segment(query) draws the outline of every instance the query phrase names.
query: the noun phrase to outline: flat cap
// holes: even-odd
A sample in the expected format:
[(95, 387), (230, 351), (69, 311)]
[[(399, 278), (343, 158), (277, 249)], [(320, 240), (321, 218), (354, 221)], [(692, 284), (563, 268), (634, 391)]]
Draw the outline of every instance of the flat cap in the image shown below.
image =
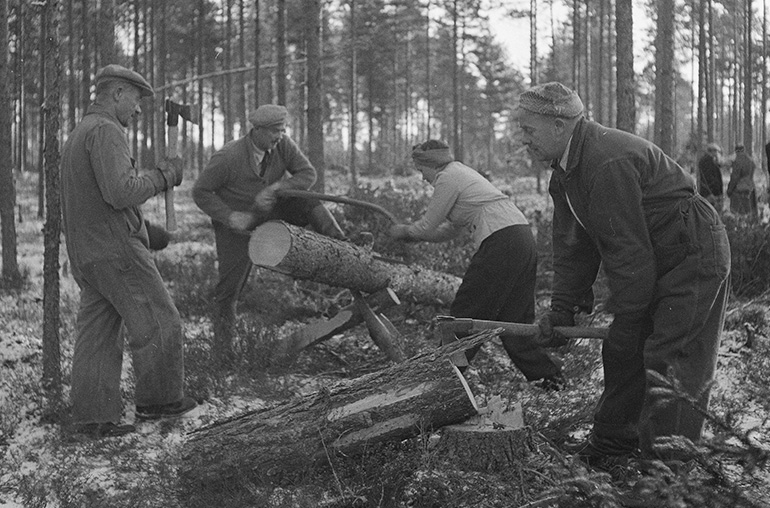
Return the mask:
[(581, 114), (584, 108), (582, 101), (576, 92), (557, 82), (550, 82), (544, 84), (535, 86), (520, 94), (519, 99), (519, 108), (538, 114), (548, 116), (553, 116), (563, 118), (573, 118)]
[(260, 106), (250, 114), (249, 121), (256, 127), (272, 127), (286, 124), (288, 117), (288, 112), (287, 108), (281, 105), (268, 104)]
[(140, 96), (154, 96), (154, 92), (152, 86), (138, 73), (122, 66), (117, 64), (110, 64), (99, 69), (96, 75), (96, 86), (98, 87), (101, 83), (114, 80), (126, 82), (136, 87), (140, 90)]

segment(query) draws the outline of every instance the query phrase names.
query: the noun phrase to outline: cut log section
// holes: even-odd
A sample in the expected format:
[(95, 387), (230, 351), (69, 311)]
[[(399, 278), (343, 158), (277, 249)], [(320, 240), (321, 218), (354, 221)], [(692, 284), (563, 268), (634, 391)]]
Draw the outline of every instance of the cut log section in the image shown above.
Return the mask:
[(399, 363), (405, 360), (404, 354), (400, 347), (400, 335), (390, 322), (390, 326), (385, 324), (386, 318), (381, 314), (374, 312), (360, 292), (354, 290), (352, 293), (359, 312), (362, 316), (373, 342), (381, 349), (392, 362)]
[(291, 481), (328, 460), (334, 453), (353, 454), (372, 444), (390, 441), (398, 441), (464, 421), (478, 411), (468, 384), (447, 358), (454, 352), (489, 341), (500, 332), (492, 330), (480, 333), (458, 342), (419, 355), (380, 371), (345, 382), (313, 395), (291, 400), (260, 411), (249, 412), (232, 419), (192, 432), (183, 447), (180, 476), (183, 487), (188, 490), (227, 488), (243, 480), (259, 484)]
[(462, 423), (445, 427), (441, 431), (441, 437), (436, 448), (437, 455), (447, 458), (459, 468), (465, 470), (488, 472), (500, 471), (523, 461), (532, 452), (532, 442), (531, 429), (524, 425), (521, 405), (517, 403), (509, 407), (498, 397), (494, 397), (487, 406), (479, 409), (479, 414)]
[(447, 305), (452, 301), (461, 281), (459, 277), (421, 267), (383, 261), (376, 253), (344, 241), (336, 240), (281, 221), (269, 221), (254, 229), (249, 244), (249, 256), (254, 264), (288, 275), (296, 279), (309, 280), (333, 286), (347, 288), (369, 294), (389, 287), (394, 290), (400, 299), (417, 303)]
[[(293, 333), (287, 338), (277, 343), (271, 358), (272, 362), (279, 365), (290, 365), (302, 350), (310, 346), (317, 344), (354, 327), (364, 322), (363, 317), (359, 310), (359, 306), (355, 302), (342, 308), (331, 318), (323, 318), (314, 320)], [(388, 328), (394, 327), (381, 312), (387, 309), (400, 304), (400, 300), (391, 289), (387, 288), (365, 298), (370, 307), (376, 311), (381, 320)]]

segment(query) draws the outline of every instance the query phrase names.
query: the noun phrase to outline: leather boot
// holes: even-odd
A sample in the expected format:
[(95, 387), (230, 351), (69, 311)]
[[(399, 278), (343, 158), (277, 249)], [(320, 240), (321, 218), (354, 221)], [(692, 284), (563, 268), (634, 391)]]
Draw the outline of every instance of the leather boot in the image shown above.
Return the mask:
[(345, 240), (346, 236), (330, 211), (323, 204), (319, 204), (310, 211), (310, 224), (316, 232), (329, 237), (341, 240)]

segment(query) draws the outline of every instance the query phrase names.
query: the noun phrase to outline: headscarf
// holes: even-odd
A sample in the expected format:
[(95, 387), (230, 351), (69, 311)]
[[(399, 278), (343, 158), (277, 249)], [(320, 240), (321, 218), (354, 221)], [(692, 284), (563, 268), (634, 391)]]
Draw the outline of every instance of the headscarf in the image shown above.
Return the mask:
[(423, 145), (417, 145), (412, 152), (412, 160), (416, 163), (430, 167), (439, 167), (444, 166), (455, 160), (454, 156), (450, 148), (433, 148), (424, 150), (420, 147)]

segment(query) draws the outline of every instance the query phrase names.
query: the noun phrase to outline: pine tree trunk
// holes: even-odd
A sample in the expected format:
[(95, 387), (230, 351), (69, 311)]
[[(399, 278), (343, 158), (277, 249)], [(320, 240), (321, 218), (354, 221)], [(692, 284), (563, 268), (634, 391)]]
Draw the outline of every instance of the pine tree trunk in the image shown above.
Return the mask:
[[(3, 43), (0, 49), (0, 147), (4, 147), (0, 152), (0, 234), (2, 234), (2, 276), (0, 282), (0, 287), (15, 287), (21, 283), (17, 254), (17, 236), (15, 224), (15, 214), (16, 198), (11, 151), (11, 121), (12, 117), (8, 81), (9, 48), (7, 44)], [(0, 41), (8, 41), (8, 0), (0, 0)]]
[(636, 127), (635, 86), (633, 43), (633, 21), (632, 0), (616, 0), (616, 32), (617, 36), (616, 49), (617, 56), (616, 60), (617, 68), (617, 128), (634, 134)]
[(46, 216), (44, 231), (43, 352), (43, 385), (55, 406), (60, 402), (62, 388), (61, 381), (59, 326), (60, 322), (59, 299), (60, 294), (59, 275), (59, 249), (61, 230), (61, 217), (59, 171), (60, 155), (58, 138), (60, 127), (61, 106), (60, 101), (60, 86), (61, 68), (59, 38), (60, 0), (50, 0), (45, 3), (43, 31), (46, 35), (45, 53), (46, 71), (46, 98), (43, 110), (45, 122), (45, 176)]
[(308, 145), (308, 158), (315, 168), (317, 173), (317, 180), (312, 189), (323, 193), (325, 187), (324, 176), (325, 166), (323, 120), (323, 94), (322, 79), (323, 75), (322, 62), (323, 55), (321, 41), (321, 24), (322, 4), (320, 0), (305, 0), (305, 17), (307, 37), (307, 96), (308, 104), (307, 113)]

